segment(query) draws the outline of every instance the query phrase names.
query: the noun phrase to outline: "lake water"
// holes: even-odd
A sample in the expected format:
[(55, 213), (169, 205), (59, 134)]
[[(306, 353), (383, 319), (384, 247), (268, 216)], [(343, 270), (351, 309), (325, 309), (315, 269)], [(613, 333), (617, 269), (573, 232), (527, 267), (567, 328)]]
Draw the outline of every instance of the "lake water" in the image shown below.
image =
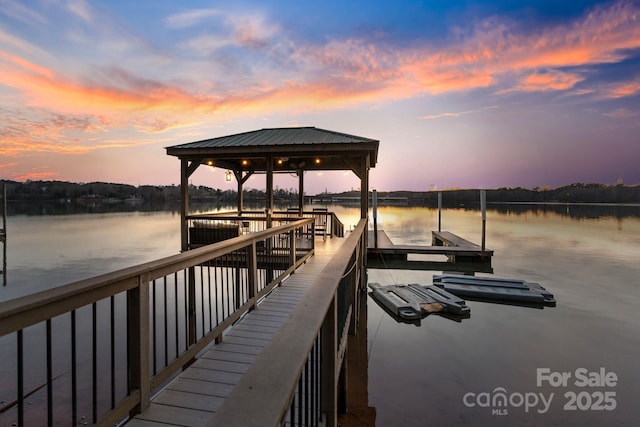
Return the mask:
[[(528, 206), (503, 206), (488, 209), (486, 245), (495, 251), (492, 264), (495, 275), (540, 283), (556, 296), (557, 306), (541, 309), (468, 301), (472, 316), (459, 322), (436, 315), (429, 316), (418, 326), (396, 322), (369, 297), (367, 311), (368, 401), (378, 426), (595, 425), (637, 425), (640, 415), (640, 369), (637, 362), (640, 350), (640, 207)], [(63, 215), (11, 215), (8, 222), (7, 263), (7, 286), (0, 289), (0, 301), (179, 252), (179, 213), (163, 211), (149, 212), (124, 212)], [(429, 208), (380, 207), (377, 222), (397, 244), (431, 244), (431, 230), (437, 229), (437, 211)], [(459, 208), (442, 211), (442, 228), (478, 244), (481, 239), (481, 218), (478, 210)], [(431, 284), (434, 271), (368, 270), (369, 281), (384, 284), (416, 283)], [(348, 228), (357, 223), (359, 207), (332, 207)]]

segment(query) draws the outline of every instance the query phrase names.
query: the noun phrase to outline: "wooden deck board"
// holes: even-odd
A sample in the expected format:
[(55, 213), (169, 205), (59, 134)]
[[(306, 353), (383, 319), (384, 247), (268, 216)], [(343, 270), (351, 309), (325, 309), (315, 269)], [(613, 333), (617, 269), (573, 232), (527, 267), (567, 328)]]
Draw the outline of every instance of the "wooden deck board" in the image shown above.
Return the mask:
[(178, 406), (183, 408), (200, 410), (201, 411), (215, 412), (221, 405), (225, 398), (223, 398), (173, 390), (166, 390), (157, 397), (154, 401), (154, 403), (174, 406)]
[(242, 375), (241, 373), (234, 373), (208, 369), (202, 369), (192, 366), (181, 374), (181, 378), (191, 379), (195, 379), (203, 381), (215, 382), (225, 384), (235, 385), (240, 379)]
[(219, 361), (227, 361), (245, 363), (249, 364), (255, 362), (256, 355), (244, 353), (233, 352), (223, 351), (219, 351), (215, 349), (211, 349), (203, 354), (200, 358), (203, 359), (209, 359)]
[(285, 321), (310, 288), (317, 276), (341, 245), (344, 239), (336, 238), (316, 242), (316, 254), (258, 304), (256, 308), (245, 316), (223, 336), (221, 342), (211, 345), (205, 349), (197, 360), (154, 397), (150, 407), (127, 424), (134, 427), (167, 426), (177, 425), (186, 426), (200, 426), (208, 423), (222, 403), (275, 333)]
[[(197, 427), (206, 425), (208, 421), (212, 416), (213, 411), (203, 411), (194, 409), (184, 408), (178, 406), (153, 403), (144, 412), (136, 417), (136, 420), (143, 420), (157, 422), (163, 424), (170, 424), (188, 427)], [(136, 424), (127, 424), (131, 426)]]
[[(171, 390), (181, 391), (206, 395), (213, 396), (224, 397), (228, 396), (234, 384), (228, 384), (216, 382), (212, 382), (196, 379), (190, 379), (178, 377), (168, 385), (164, 391)], [(158, 394), (159, 396), (162, 392)]]

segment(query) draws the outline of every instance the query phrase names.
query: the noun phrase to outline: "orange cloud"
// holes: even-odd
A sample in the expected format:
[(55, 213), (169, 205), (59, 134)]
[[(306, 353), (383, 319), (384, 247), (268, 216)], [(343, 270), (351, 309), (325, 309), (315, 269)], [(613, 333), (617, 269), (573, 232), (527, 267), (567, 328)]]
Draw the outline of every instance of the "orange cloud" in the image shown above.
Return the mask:
[(24, 174), (20, 174), (12, 176), (11, 179), (17, 181), (24, 181), (31, 180), (35, 181), (44, 180), (50, 180), (58, 177), (58, 173), (49, 171), (47, 172), (31, 172)]
[[(625, 51), (640, 47), (640, 9), (630, 3), (620, 2), (607, 7), (597, 7), (570, 25), (549, 27), (535, 33), (517, 31), (514, 23), (502, 22), (496, 18), (481, 23), (466, 37), (451, 45), (396, 48), (359, 39), (332, 40), (322, 45), (299, 45), (293, 40), (276, 40), (284, 36), (276, 25), (272, 25), (259, 16), (228, 17), (217, 11), (205, 10), (175, 16), (166, 22), (176, 28), (195, 25), (211, 17), (221, 17), (232, 33), (221, 45), (212, 44), (208, 49), (213, 52), (233, 44), (249, 56), (246, 75), (224, 74), (213, 65), (181, 57), (180, 68), (203, 70), (201, 75), (178, 81), (169, 77), (144, 78), (132, 71), (117, 67), (95, 67), (90, 76), (70, 73), (28, 58), (42, 58), (14, 37), (4, 44), (21, 53), (0, 52), (0, 85), (11, 88), (11, 97), (22, 109), (0, 126), (0, 154), (13, 155), (29, 151), (80, 153), (100, 148), (134, 144), (135, 135), (156, 135), (175, 129), (193, 127), (219, 117), (287, 110), (335, 108), (367, 103), (376, 104), (428, 94), (438, 94), (482, 88), (495, 88), (497, 93), (512, 91), (566, 91), (583, 80), (582, 75), (558, 70), (562, 68), (623, 60)], [(611, 88), (609, 97), (629, 96), (640, 92), (640, 84), (635, 82)], [(85, 20), (95, 16), (84, 2), (77, 2), (73, 11)], [(118, 140), (109, 132), (132, 131), (134, 138)], [(176, 72), (177, 63), (167, 59), (167, 67)], [(47, 56), (47, 64), (54, 64), (54, 56)], [(269, 49), (256, 49), (270, 42)], [(285, 51), (288, 62), (281, 62)], [(87, 141), (87, 133), (96, 138)], [(9, 39), (5, 32), (0, 41)]]
[(579, 82), (583, 80), (583, 78), (577, 75), (555, 71), (550, 71), (543, 73), (536, 73), (529, 75), (522, 79), (519, 85), (514, 90), (529, 91), (540, 91), (563, 90), (567, 90), (572, 88)]
[(633, 81), (631, 82), (625, 83), (609, 88), (606, 92), (605, 96), (609, 98), (619, 98), (636, 95), (636, 94), (640, 93), (640, 81)]

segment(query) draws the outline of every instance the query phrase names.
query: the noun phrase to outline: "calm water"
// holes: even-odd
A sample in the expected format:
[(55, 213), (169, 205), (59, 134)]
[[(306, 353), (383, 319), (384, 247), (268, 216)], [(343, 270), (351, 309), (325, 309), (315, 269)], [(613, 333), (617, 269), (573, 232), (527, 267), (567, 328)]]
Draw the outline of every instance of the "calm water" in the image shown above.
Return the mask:
[[(537, 309), (470, 301), (471, 317), (458, 322), (434, 315), (422, 320), (420, 327), (396, 322), (369, 298), (367, 347), (369, 358), (369, 404), (376, 412), (376, 426), (471, 425), (637, 425), (640, 412), (640, 371), (637, 361), (640, 350), (640, 207), (511, 207), (487, 211), (487, 246), (495, 251), (493, 266), (495, 276), (522, 279), (542, 284), (556, 296), (557, 306)], [(179, 215), (174, 212), (125, 212), (100, 214), (9, 216), (8, 284), (0, 290), (0, 301), (179, 252)], [(382, 207), (379, 211), (379, 223), (396, 244), (430, 244), (432, 230), (437, 228), (437, 213), (434, 209)], [(478, 244), (481, 238), (481, 217), (477, 210), (449, 209), (442, 213), (442, 227)], [(430, 284), (436, 271), (369, 270), (369, 281), (385, 284), (408, 283)], [(357, 223), (359, 208), (332, 207), (348, 228)], [(563, 373), (570, 373), (566, 383), (552, 387), (547, 380), (537, 385), (538, 370), (547, 368), (552, 380)], [(583, 386), (582, 376), (588, 376), (593, 382)], [(607, 379), (602, 387), (599, 376), (603, 370)], [(493, 399), (505, 395), (506, 403)]]

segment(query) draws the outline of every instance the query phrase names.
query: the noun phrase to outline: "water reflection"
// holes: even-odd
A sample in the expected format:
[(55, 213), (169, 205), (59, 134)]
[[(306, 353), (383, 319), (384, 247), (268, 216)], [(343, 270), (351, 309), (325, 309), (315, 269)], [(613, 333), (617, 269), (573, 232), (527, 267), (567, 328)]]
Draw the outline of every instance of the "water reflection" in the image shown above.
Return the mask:
[[(640, 302), (638, 255), (640, 251), (640, 207), (634, 207), (528, 206), (491, 206), (487, 213), (487, 247), (495, 250), (492, 265), (496, 276), (518, 278), (539, 283), (555, 295), (558, 305), (549, 311), (469, 301), (472, 317), (459, 323), (439, 316), (426, 317), (419, 328), (397, 322), (366, 297), (368, 318), (362, 321), (368, 329), (356, 338), (362, 341), (350, 348), (348, 358), (357, 353), (360, 357), (360, 402), (358, 406), (369, 425), (465, 425), (633, 425), (637, 417), (640, 380), (637, 358), (640, 345), (640, 318), (636, 315)], [(176, 212), (135, 212), (46, 216), (10, 215), (8, 226), (11, 242), (8, 252), (9, 285), (0, 291), (0, 300), (176, 253), (179, 249), (179, 221)], [(438, 229), (437, 209), (421, 207), (380, 207), (377, 222), (397, 244), (431, 244), (431, 230)], [(506, 415), (492, 414), (490, 408), (464, 406), (464, 394), (490, 392), (500, 386), (510, 393), (556, 393), (547, 413), (511, 406)], [(536, 385), (536, 369), (545, 367), (558, 371), (574, 372), (580, 368), (596, 370), (603, 366), (621, 379), (615, 388), (587, 389), (571, 385), (557, 388)], [(481, 237), (481, 212), (470, 209), (444, 209), (441, 227), (477, 244)], [(565, 392), (615, 391), (617, 407), (610, 411), (564, 411)], [(421, 271), (369, 269), (369, 281), (384, 284), (418, 283), (431, 284), (433, 276), (447, 271)], [(359, 207), (333, 207), (347, 230), (358, 222)]]
[[(555, 295), (558, 305), (550, 310), (532, 310), (477, 301), (467, 301), (473, 316), (459, 324), (437, 316), (428, 316), (418, 328), (396, 322), (374, 302), (369, 303), (369, 404), (376, 407), (376, 425), (473, 425), (633, 425), (637, 409), (636, 398), (640, 376), (635, 360), (640, 343), (640, 319), (634, 315), (640, 305), (637, 277), (640, 273), (637, 256), (640, 251), (640, 220), (635, 207), (629, 213), (607, 212), (608, 207), (573, 215), (571, 206), (568, 212), (552, 209), (488, 210), (487, 246), (494, 250), (493, 266), (496, 276), (519, 278), (540, 283)], [(379, 214), (385, 230), (395, 242), (418, 244), (430, 240), (429, 232), (437, 226), (437, 210), (425, 208), (383, 208)], [(484, 407), (467, 407), (463, 399), (466, 393), (492, 392), (495, 388), (504, 388), (508, 394), (535, 392), (555, 396), (546, 414), (515, 406), (500, 414)], [(584, 389), (569, 383), (567, 387), (536, 386), (536, 371), (544, 366), (556, 371), (594, 370), (604, 367), (621, 378), (616, 387), (607, 389)], [(610, 391), (616, 394), (617, 407), (610, 411), (564, 411), (566, 392)], [(452, 209), (443, 211), (443, 228), (474, 242), (479, 241), (481, 231), (480, 212), (472, 210)], [(369, 280), (385, 284), (415, 283), (430, 284), (437, 271), (369, 270)]]

